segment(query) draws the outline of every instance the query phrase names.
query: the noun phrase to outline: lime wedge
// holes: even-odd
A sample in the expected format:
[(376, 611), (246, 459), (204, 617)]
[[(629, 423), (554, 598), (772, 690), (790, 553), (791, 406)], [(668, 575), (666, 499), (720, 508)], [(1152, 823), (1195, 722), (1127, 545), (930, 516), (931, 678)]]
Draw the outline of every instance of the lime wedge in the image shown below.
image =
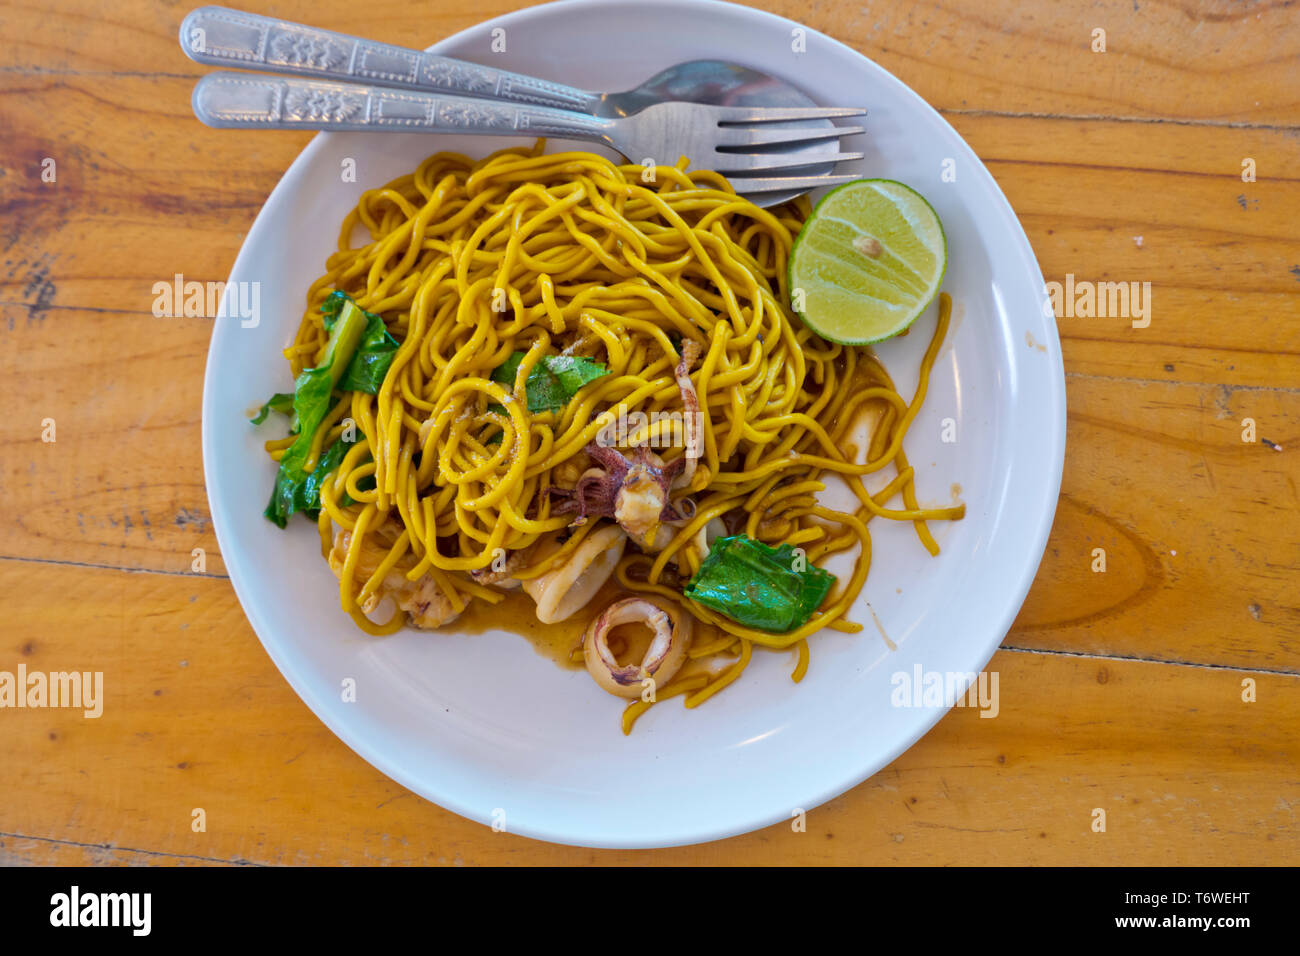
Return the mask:
[(788, 268), (792, 306), (809, 328), (827, 340), (848, 345), (866, 345), (895, 336), (910, 326), (937, 295), (946, 270), (946, 240), (940, 220), (931, 205), (912, 188), (893, 180), (869, 179), (848, 183), (831, 191), (817, 205), (794, 242)]

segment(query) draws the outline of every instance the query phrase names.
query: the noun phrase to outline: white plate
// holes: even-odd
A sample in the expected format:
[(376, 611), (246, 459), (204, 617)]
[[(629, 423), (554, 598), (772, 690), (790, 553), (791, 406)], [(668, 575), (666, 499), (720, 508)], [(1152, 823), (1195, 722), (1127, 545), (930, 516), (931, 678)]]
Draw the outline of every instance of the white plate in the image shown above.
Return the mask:
[[(269, 432), (248, 426), (244, 410), (291, 383), (280, 350), (293, 337), (309, 282), (321, 272), (342, 220), (362, 190), (412, 170), (425, 155), (446, 148), (482, 156), (504, 140), (388, 134), (329, 134), (316, 137), (288, 170), (254, 223), (234, 266), (231, 282), (261, 282), (261, 323), (247, 329), (236, 319), (217, 320), (202, 399), (205, 473), (216, 533), (237, 595), (270, 656), (307, 705), (350, 747), (396, 782), (465, 817), (543, 840), (600, 847), (662, 847), (727, 837), (790, 818), (845, 791), (885, 766), (924, 734), (946, 709), (891, 706), (895, 672), (979, 672), (1004, 637), (1033, 579), (1053, 519), (1065, 450), (1064, 371), (1054, 323), (1043, 315), (1044, 283), (1025, 235), (991, 175), (949, 125), (900, 81), (849, 48), (809, 29), (804, 53), (793, 52), (796, 23), (736, 5), (667, 0), (648, 5), (591, 0), (538, 6), (482, 24), (433, 46), (433, 51), (592, 89), (627, 89), (674, 63), (700, 58), (728, 59), (780, 76), (826, 105), (865, 105), (869, 133), (845, 144), (868, 155), (859, 172), (908, 182), (932, 201), (948, 232), (949, 262), (945, 287), (955, 301), (954, 329), (935, 366), (931, 391), (906, 443), (923, 503), (946, 504), (956, 482), (969, 509), (963, 522), (932, 524), (944, 552), (930, 559), (907, 524), (874, 521), (875, 565), (852, 618), (866, 625), (856, 636), (827, 631), (812, 640), (811, 668), (800, 686), (789, 681), (790, 654), (759, 653), (739, 682), (694, 712), (669, 701), (645, 715), (629, 738), (619, 731), (620, 703), (598, 689), (584, 672), (564, 671), (537, 654), (525, 638), (505, 632), (465, 635), (408, 631), (380, 640), (360, 633), (338, 606), (337, 583), (321, 559), (315, 527), (300, 519), (283, 532), (262, 517), (275, 472), (261, 447)], [(878, 348), (905, 395), (912, 394), (919, 359), (934, 325), (934, 307), (909, 336)], [(344, 183), (340, 174), (345, 158), (355, 159), (358, 183)], [(897, 649), (891, 652), (873, 623), (868, 600)], [(494, 29), (505, 29), (506, 52), (490, 52)], [(357, 701), (344, 703), (340, 686), (356, 681)], [(941, 441), (944, 419), (954, 420), (956, 442)], [(947, 161), (957, 179), (942, 181)]]

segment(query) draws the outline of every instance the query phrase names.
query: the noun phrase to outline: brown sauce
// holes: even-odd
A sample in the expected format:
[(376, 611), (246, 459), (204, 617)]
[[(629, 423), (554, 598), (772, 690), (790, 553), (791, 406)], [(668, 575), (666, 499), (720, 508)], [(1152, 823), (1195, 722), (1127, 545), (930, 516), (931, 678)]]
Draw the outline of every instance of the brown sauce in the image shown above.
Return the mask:
[[(459, 632), (478, 634), (492, 630), (503, 630), (525, 637), (538, 654), (566, 669), (586, 669), (580, 650), (583, 634), (597, 615), (615, 601), (638, 594), (626, 590), (612, 576), (584, 608), (566, 620), (550, 625), (537, 620), (534, 601), (521, 588), (510, 591), (502, 601), (494, 605), (476, 599), (451, 626)], [(616, 627), (610, 637), (610, 645), (620, 665), (642, 661), (653, 637), (648, 627), (632, 624)], [(701, 646), (719, 639), (723, 631), (694, 619), (692, 646)], [(687, 661), (679, 673), (684, 676), (713, 670), (708, 660)], [(722, 654), (721, 661), (725, 663), (731, 659)], [(655, 602), (662, 599), (650, 595)]]
[(476, 599), (452, 625), (459, 632), (477, 634), (492, 630), (504, 630), (526, 638), (537, 653), (564, 668), (579, 669), (584, 667), (581, 656), (570, 654), (580, 645), (583, 632), (598, 610), (618, 598), (616, 581), (614, 591), (606, 595), (607, 584), (585, 608), (564, 621), (553, 624), (546, 624), (537, 619), (535, 602), (520, 588), (509, 591), (504, 599), (495, 605)]

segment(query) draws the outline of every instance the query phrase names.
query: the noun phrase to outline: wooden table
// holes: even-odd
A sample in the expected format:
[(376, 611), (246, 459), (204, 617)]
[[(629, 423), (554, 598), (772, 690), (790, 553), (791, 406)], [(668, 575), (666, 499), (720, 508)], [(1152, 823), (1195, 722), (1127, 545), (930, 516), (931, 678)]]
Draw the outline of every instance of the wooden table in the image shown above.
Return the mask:
[[(190, 88), (201, 71), (177, 50), (177, 24), (191, 5), (164, 0), (6, 0), (0, 7), (6, 46), (0, 77), (0, 186), (5, 266), (0, 301), (0, 595), (0, 671), (94, 668), (106, 673), (105, 717), (90, 721), (69, 710), (0, 710), (0, 863), (462, 864), (541, 863), (1277, 864), (1296, 861), (1300, 810), (1300, 264), (1300, 12), (1281, 5), (1135, 0), (934, 0), (848, 3), (765, 0), (761, 5), (840, 39), (881, 63), (941, 111), (986, 162), (1020, 216), (1048, 280), (1150, 281), (1153, 321), (1139, 330), (1126, 319), (1060, 318), (1071, 423), (1062, 495), (1047, 555), (1018, 621), (989, 667), (1001, 673), (1001, 718), (987, 722), (961, 708), (874, 778), (810, 814), (805, 834), (783, 825), (711, 845), (644, 853), (565, 849), (491, 831), (417, 798), (359, 759), (311, 714), (268, 660), (234, 597), (212, 532), (200, 455), (200, 398), (211, 320), (153, 318), (152, 283), (173, 277), (223, 280), (262, 201), (310, 136), (214, 133), (190, 115)], [(424, 44), (525, 4), (507, 0), (244, 2), (244, 7), (395, 42)], [(193, 548), (206, 549), (206, 571), (192, 572)], [(1106, 833), (1093, 832), (1094, 807), (1107, 811)], [(1107, 551), (1106, 573), (1092, 571), (1094, 548)], [(203, 833), (191, 827), (195, 807), (207, 814)]]

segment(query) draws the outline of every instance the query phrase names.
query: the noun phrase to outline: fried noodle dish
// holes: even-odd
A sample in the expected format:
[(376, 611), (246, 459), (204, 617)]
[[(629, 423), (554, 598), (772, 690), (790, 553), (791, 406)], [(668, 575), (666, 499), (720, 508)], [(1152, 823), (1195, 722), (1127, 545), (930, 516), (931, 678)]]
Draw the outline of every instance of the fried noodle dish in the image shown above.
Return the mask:
[[(430, 156), (413, 173), (366, 192), (341, 225), (338, 247), (307, 294), (308, 307), (287, 356), (296, 387), (263, 406), (290, 416), (290, 434), (265, 446), (279, 467), (267, 516), (283, 527), (296, 511), (316, 520), (323, 555), (338, 579), (341, 607), (368, 634), (452, 626), (474, 601), (495, 605), (522, 589), (542, 623), (591, 618), (573, 652), (600, 688), (625, 699), (624, 732), (651, 705), (681, 694), (692, 708), (738, 679), (756, 649), (797, 651), (795, 682), (809, 667), (809, 638), (821, 630), (860, 631), (847, 616), (866, 579), (872, 556), (869, 524), (874, 518), (911, 522), (924, 548), (939, 553), (926, 521), (962, 518), (964, 506), (920, 507), (903, 445), (949, 323), (951, 304), (945, 293), (914, 396), (904, 398), (869, 347), (835, 345), (804, 327), (791, 308), (786, 261), (810, 209), (806, 196), (769, 211), (741, 198), (721, 174), (675, 166), (618, 165), (590, 152), (545, 153), (541, 142), (475, 160), (449, 152)], [(846, 485), (856, 502), (839, 511), (818, 502), (830, 479)], [(819, 566), (841, 551), (852, 559), (852, 573), (837, 577)], [(640, 628), (646, 651), (627, 661), (625, 634)], [(893, 477), (870, 494), (863, 478), (886, 468)], [(593, 600), (617, 587), (616, 601), (598, 608)], [(854, 446), (856, 427), (869, 420), (870, 436)]]

